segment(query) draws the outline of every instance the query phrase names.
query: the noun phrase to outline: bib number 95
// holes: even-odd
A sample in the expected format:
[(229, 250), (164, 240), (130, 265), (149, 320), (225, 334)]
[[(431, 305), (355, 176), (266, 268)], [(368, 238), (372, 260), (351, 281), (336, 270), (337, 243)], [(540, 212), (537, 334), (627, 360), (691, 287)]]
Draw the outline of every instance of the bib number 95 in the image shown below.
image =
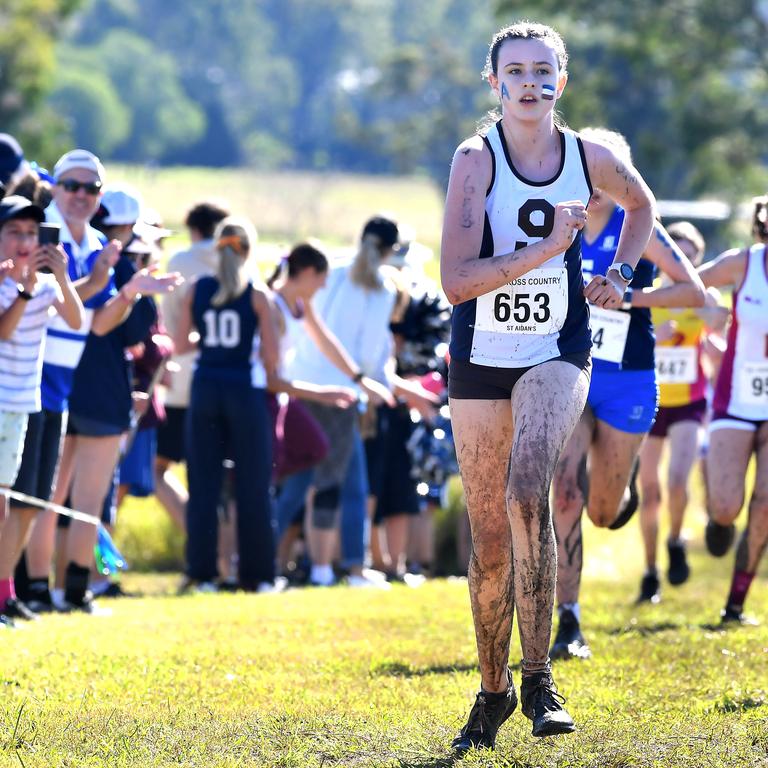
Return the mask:
[(752, 396), (757, 399), (765, 398), (768, 399), (768, 376), (754, 376), (751, 381), (751, 386)]

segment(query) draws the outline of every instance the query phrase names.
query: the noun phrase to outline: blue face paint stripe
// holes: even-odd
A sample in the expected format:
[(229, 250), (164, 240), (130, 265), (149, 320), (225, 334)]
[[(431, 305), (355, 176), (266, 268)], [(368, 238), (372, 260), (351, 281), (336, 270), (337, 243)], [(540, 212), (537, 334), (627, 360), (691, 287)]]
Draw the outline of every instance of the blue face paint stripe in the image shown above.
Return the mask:
[(510, 96), (507, 88), (506, 83), (502, 83), (501, 92), (501, 97), (509, 100)]
[(541, 88), (542, 92), (541, 95), (542, 99), (549, 100), (554, 100), (555, 91), (555, 87), (549, 84), (543, 84)]

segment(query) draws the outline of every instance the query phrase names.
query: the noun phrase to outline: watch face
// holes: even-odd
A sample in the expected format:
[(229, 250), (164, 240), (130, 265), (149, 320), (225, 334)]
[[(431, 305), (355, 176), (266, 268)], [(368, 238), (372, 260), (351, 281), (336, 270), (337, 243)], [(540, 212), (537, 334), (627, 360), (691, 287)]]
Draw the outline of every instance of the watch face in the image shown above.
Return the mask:
[(619, 268), (620, 276), (626, 281), (631, 281), (634, 275), (634, 271), (631, 266), (625, 263), (622, 263)]

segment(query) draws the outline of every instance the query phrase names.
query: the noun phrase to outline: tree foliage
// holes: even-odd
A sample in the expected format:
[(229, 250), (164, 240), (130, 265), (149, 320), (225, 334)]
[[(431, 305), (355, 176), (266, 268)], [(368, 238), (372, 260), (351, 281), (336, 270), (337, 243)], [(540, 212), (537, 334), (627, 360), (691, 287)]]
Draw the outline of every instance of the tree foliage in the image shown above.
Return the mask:
[(610, 0), (496, 0), (495, 4), (448, 0), (419, 3), (407, 0), (89, 0), (77, 9), (78, 0), (5, 0), (0, 9), (0, 123), (4, 130), (18, 131), (26, 148), (50, 160), (57, 138), (89, 146), (110, 158), (139, 162), (422, 173), (444, 181), (455, 144), (471, 133), (492, 103), (488, 86), (480, 78), (489, 39), (497, 26), (524, 16), (552, 24), (563, 32), (571, 54), (570, 81), (559, 109), (573, 128), (602, 124), (625, 133), (634, 149), (637, 164), (660, 197), (737, 196), (761, 191), (768, 178), (765, 167), (768, 126), (768, 0), (634, 0), (629, 4)]
[(0, 125), (3, 131), (17, 134), (23, 137), (28, 151), (41, 152), (54, 145), (61, 125), (50, 112), (43, 107), (43, 102), (49, 91), (55, 65), (54, 39), (61, 31), (64, 20), (71, 15), (79, 4), (79, 0), (4, 0), (0, 6)]
[(570, 79), (562, 104), (562, 112), (573, 128), (601, 124), (624, 133), (634, 149), (636, 163), (657, 192), (669, 197), (721, 194), (739, 198), (747, 189), (757, 193), (766, 181), (765, 165), (768, 128), (768, 83), (765, 3), (737, 0), (645, 0), (620, 4), (611, 0), (573, 0), (566, 4), (552, 0), (538, 0), (535, 7), (531, 3), (500, 0), (497, 13), (501, 24), (528, 17), (553, 25), (562, 33), (570, 52)]

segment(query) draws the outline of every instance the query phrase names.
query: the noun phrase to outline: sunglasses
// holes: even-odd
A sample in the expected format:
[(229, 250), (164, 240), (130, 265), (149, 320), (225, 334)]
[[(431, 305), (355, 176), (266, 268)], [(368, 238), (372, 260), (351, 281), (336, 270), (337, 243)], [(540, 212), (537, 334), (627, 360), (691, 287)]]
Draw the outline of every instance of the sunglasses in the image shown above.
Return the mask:
[(68, 179), (58, 182), (58, 185), (70, 193), (75, 194), (82, 188), (87, 194), (96, 196), (100, 192), (102, 185), (100, 181), (83, 183), (73, 179)]

